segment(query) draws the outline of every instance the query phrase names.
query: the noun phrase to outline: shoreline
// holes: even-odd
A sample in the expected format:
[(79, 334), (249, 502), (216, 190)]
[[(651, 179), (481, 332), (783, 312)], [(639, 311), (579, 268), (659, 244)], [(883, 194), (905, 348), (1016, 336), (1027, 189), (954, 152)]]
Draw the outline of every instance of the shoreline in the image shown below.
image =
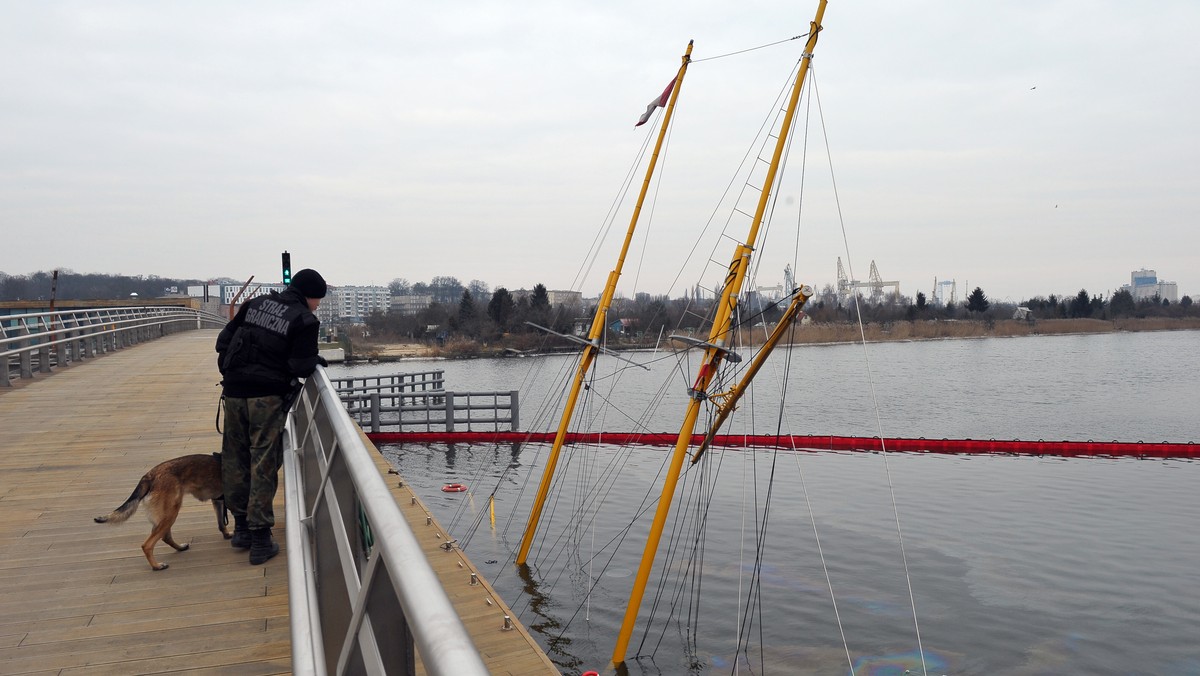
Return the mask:
[[(864, 336), (867, 343), (1039, 336), (1158, 331), (1200, 330), (1200, 318), (1188, 318), (1054, 319), (1029, 321), (1017, 320), (949, 320), (903, 321), (865, 325), (861, 331), (858, 325), (849, 323), (827, 324), (807, 323), (798, 328), (793, 340), (780, 344), (801, 345), (832, 345), (863, 342)], [(549, 347), (535, 351), (522, 351), (507, 345), (458, 339), (440, 346), (416, 342), (372, 342), (354, 346), (353, 356), (347, 356), (346, 363), (392, 362), (414, 359), (460, 359), (513, 356), (517, 357), (576, 352), (576, 346)], [(660, 344), (630, 341), (608, 346), (620, 351), (655, 349)]]

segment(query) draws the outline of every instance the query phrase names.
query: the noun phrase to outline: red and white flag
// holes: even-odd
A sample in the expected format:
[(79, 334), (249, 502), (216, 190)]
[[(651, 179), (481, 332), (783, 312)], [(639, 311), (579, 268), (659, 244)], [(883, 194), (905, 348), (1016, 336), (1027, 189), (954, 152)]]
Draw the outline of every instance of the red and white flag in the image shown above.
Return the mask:
[(656, 108), (666, 106), (676, 81), (674, 77), (663, 91), (661, 95), (657, 97), (648, 104), (646, 109), (639, 119), (635, 126), (640, 126), (647, 122)]

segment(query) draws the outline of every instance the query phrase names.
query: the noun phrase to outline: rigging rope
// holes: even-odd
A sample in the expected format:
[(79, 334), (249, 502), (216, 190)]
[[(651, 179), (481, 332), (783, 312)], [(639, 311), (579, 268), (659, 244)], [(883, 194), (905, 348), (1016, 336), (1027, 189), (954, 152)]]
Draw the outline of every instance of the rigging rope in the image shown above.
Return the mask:
[[(858, 296), (856, 292), (854, 300), (867, 374), (867, 380), (878, 433), (883, 450), (880, 454), (883, 459), (889, 492), (893, 508), (896, 530), (912, 612), (918, 650), (922, 665), (923, 673), (928, 673), (921, 637), (910, 571), (905, 548), (900, 516), (896, 499), (895, 489), (882, 428), (881, 415), (874, 380)], [(831, 156), (827, 153), (835, 203), (850, 275), (854, 278), (844, 220), (836, 185), (836, 179)], [(829, 143), (827, 129), (824, 124), (823, 109), (821, 105), (814, 71), (812, 82), (826, 147), (829, 148)]]
[(692, 59), (692, 64), (696, 63), (724, 58), (774, 46), (799, 39), (807, 39), (811, 34), (807, 33), (802, 35), (799, 35), (758, 46), (744, 49), (720, 55), (698, 59)]
[[(659, 498), (653, 493), (666, 467), (665, 460), (630, 520), (610, 539), (597, 549), (595, 541), (597, 520), (601, 511), (600, 507), (611, 497), (621, 474), (628, 467), (632, 454), (632, 446), (618, 446), (615, 454), (602, 468), (595, 452), (598, 445), (590, 445), (584, 449), (583, 466), (576, 465), (576, 483), (572, 507), (561, 506), (567, 513), (565, 524), (560, 520), (557, 537), (540, 540), (531, 561), (530, 569), (522, 572), (522, 578), (532, 574), (533, 561), (558, 572), (552, 579), (540, 581), (554, 585), (565, 575), (586, 571), (586, 594), (573, 613), (562, 623), (549, 617), (545, 597), (538, 592), (538, 583), (529, 577), (523, 595), (527, 607), (548, 620), (549, 626), (561, 628), (558, 638), (562, 638), (576, 617), (587, 609), (590, 613), (591, 596), (617, 555), (618, 550), (635, 523), (657, 505)], [(724, 457), (723, 452), (708, 455), (695, 467), (700, 473), (689, 478), (692, 467), (686, 468), (681, 478), (683, 485), (677, 494), (681, 503), (691, 504), (690, 510), (681, 510), (678, 518), (673, 524), (666, 553), (666, 564), (660, 567), (661, 574), (659, 587), (649, 611), (652, 620), (661, 602), (667, 603), (668, 572), (674, 572), (678, 577), (674, 592), (670, 596), (669, 605), (672, 611), (683, 602), (685, 594), (694, 600), (689, 603), (687, 613), (687, 630), (692, 646), (699, 637), (698, 628), (701, 615), (699, 602), (704, 570), (703, 564), (709, 511), (713, 506), (716, 482)], [(759, 660), (764, 663), (763, 572), (773, 488), (778, 459), (777, 450), (772, 456), (769, 471), (764, 474), (769, 480), (760, 516), (758, 509), (758, 453), (743, 453), (743, 476), (749, 473), (753, 485), (750, 489), (751, 507), (754, 511), (754, 561), (746, 591), (742, 590), (742, 561), (738, 566), (738, 598), (743, 600), (737, 606), (737, 655), (749, 650), (749, 638), (752, 631), (757, 630), (759, 638)], [(612, 374), (600, 375), (594, 363), (584, 390), (586, 398), (576, 415), (579, 421), (600, 419), (600, 429), (604, 429), (608, 410), (612, 409), (624, 415), (624, 411), (609, 405), (614, 387), (629, 366), (617, 365)], [(829, 590), (847, 658), (853, 667), (827, 564), (821, 544), (809, 494), (804, 483), (804, 475), (797, 453), (796, 460), (805, 501), (808, 507), (819, 556)], [(924, 667), (924, 658), (911, 579), (904, 549), (903, 536), (892, 477), (885, 452), (884, 461), (900, 545), (921, 658)], [(559, 474), (552, 485), (554, 496), (543, 519), (543, 528), (548, 529), (561, 503), (571, 502), (573, 497), (564, 495), (571, 458), (577, 453), (569, 453)], [(740, 329), (779, 305), (780, 301), (757, 309), (739, 302), (735, 308), (737, 314), (730, 327)], [(644, 430), (651, 413), (663, 400), (667, 386), (674, 381), (674, 373), (651, 398), (651, 404), (644, 409), (640, 417), (626, 416), (634, 428)], [(690, 349), (650, 360), (676, 359), (676, 369), (686, 385), (690, 384), (690, 380), (680, 366), (685, 361), (690, 361)], [(558, 393), (557, 406), (544, 405), (536, 419), (538, 424), (529, 428), (533, 429), (550, 419), (550, 412), (559, 408), (564, 387), (551, 388)], [(784, 408), (787, 398), (787, 377), (782, 378), (782, 388), (776, 434), (780, 433), (785, 422)], [(868, 357), (867, 365), (872, 401), (875, 407), (876, 422), (883, 439), (881, 419)], [(727, 364), (731, 368), (722, 369), (713, 384), (727, 387), (729, 375), (747, 366)], [(834, 191), (837, 213), (848, 260), (848, 239), (834, 180)], [(764, 223), (763, 239), (769, 233), (770, 219), (778, 203), (779, 195), (777, 190), (771, 201), (768, 219)], [(512, 463), (499, 475), (491, 494), (495, 495), (516, 463)], [(486, 507), (472, 523), (464, 545), (477, 530), (486, 514)], [(597, 236), (600, 240), (612, 227), (614, 206)], [(586, 528), (592, 531), (590, 550), (586, 556), (581, 556)], [(804, 35), (755, 48), (702, 60), (721, 58), (805, 37)], [(747, 488), (743, 479), (743, 528), (746, 524)], [(638, 651), (645, 646), (650, 635), (650, 623), (646, 624)], [(865, 353), (865, 330), (862, 325), (862, 313), (860, 308), (858, 312), (859, 327)], [(586, 270), (590, 270), (595, 261), (596, 245), (593, 241), (593, 250), (586, 265)], [(610, 383), (607, 394), (599, 392), (596, 386), (601, 380)], [(665, 622), (653, 651), (661, 645), (667, 626)], [(687, 557), (681, 572), (672, 570), (675, 563)], [(756, 279), (761, 260), (756, 260), (750, 279)], [(788, 350), (784, 371), (790, 370), (792, 355)], [(749, 415), (753, 418), (754, 410), (752, 389), (750, 393)], [(724, 202), (734, 183), (732, 179), (720, 201)], [(628, 175), (622, 189), (623, 194), (629, 191), (630, 182)], [(559, 565), (564, 557), (571, 557), (571, 565)], [(455, 517), (467, 508), (467, 501), (463, 501)], [(689, 254), (689, 260), (701, 241), (699, 237)], [(716, 216), (715, 211), (704, 228), (706, 232)], [(673, 289), (683, 273), (682, 268), (671, 285)], [(737, 342), (741, 344), (743, 331), (735, 331)], [(815, 71), (811, 71), (813, 92), (815, 97)], [(804, 149), (808, 147), (808, 131), (806, 122)], [(743, 545), (739, 546), (740, 555), (746, 552), (743, 534)], [(601, 566), (597, 574), (593, 569), (594, 562)], [(790, 329), (794, 338), (798, 321)], [(519, 523), (519, 519), (510, 518), (509, 525)], [(802, 164), (801, 177), (805, 174), (806, 161)], [(527, 472), (525, 482), (526, 487), (532, 474)], [(554, 397), (548, 392), (546, 396), (547, 403)], [(802, 186), (800, 195), (802, 207), (804, 194)], [(808, 102), (811, 117), (812, 95)], [(711, 421), (711, 402), (707, 411)], [(639, 276), (642, 262), (639, 258), (638, 271)], [(518, 505), (514, 504), (512, 514), (516, 513)], [(834, 170), (830, 160), (831, 178)], [(789, 148), (795, 139), (789, 138)], [(828, 136), (826, 132), (826, 147), (828, 150)], [(823, 112), (820, 120), (824, 128)], [(559, 384), (565, 384), (566, 375)], [(769, 191), (775, 186), (765, 186)], [(603, 406), (593, 406), (599, 401)], [(820, 103), (818, 98), (817, 105), (820, 113)], [(480, 475), (479, 484), (484, 480)], [(734, 667), (738, 664), (735, 656)], [(654, 202), (652, 198), (651, 213)]]

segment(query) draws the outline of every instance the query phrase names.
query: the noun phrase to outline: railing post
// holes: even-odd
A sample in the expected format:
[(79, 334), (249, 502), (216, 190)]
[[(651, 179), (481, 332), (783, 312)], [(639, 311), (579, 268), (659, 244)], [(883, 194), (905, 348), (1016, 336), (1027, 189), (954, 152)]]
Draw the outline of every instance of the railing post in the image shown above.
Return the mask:
[[(67, 360), (68, 343), (60, 342), (54, 346), (55, 361), (57, 366), (61, 368), (66, 365), (68, 358)], [(63, 329), (61, 337), (54, 339), (59, 340), (65, 338), (68, 332)]]
[(51, 373), (50, 362), (50, 347), (43, 342), (38, 351), (39, 361), (39, 372), (45, 374)]
[(9, 371), (9, 357), (5, 356), (0, 358), (0, 386), (6, 387), (10, 387), (11, 383)]
[(445, 424), (447, 433), (455, 431), (455, 404), (454, 406), (455, 397), (454, 393), (447, 391), (445, 394)]
[[(19, 359), (20, 365), (20, 378), (25, 379), (33, 378), (32, 367), (31, 353), (28, 349), (21, 352)], [(22, 326), (18, 335), (29, 337), (30, 332), (27, 326)], [(26, 347), (31, 344), (31, 340), (28, 338), (17, 343), (18, 347)]]
[(510, 431), (519, 431), (519, 406), (518, 391), (513, 389), (510, 393)]
[(370, 416), (371, 424), (371, 429), (373, 433), (379, 433), (380, 431), (381, 418), (380, 413), (380, 395), (378, 391), (370, 395), (370, 400), (371, 412)]

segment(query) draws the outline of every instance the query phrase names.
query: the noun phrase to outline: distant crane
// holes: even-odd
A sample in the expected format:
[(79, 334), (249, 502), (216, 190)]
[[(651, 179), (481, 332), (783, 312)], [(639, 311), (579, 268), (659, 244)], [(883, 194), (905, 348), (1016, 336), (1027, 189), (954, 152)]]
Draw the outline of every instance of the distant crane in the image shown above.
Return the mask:
[(884, 287), (891, 286), (896, 297), (900, 295), (899, 281), (884, 281), (878, 271), (875, 261), (871, 260), (869, 272), (869, 279), (865, 282), (849, 279), (841, 260), (839, 256), (837, 260), (837, 290), (839, 303), (845, 303), (856, 293), (856, 289), (871, 289), (870, 298), (872, 302), (878, 302), (882, 299)]
[[(933, 295), (931, 299), (932, 303), (940, 305), (953, 305), (957, 303), (956, 292), (956, 280), (944, 280), (940, 282), (935, 276), (934, 283)], [(949, 286), (949, 297), (948, 302), (946, 296), (946, 290)]]

